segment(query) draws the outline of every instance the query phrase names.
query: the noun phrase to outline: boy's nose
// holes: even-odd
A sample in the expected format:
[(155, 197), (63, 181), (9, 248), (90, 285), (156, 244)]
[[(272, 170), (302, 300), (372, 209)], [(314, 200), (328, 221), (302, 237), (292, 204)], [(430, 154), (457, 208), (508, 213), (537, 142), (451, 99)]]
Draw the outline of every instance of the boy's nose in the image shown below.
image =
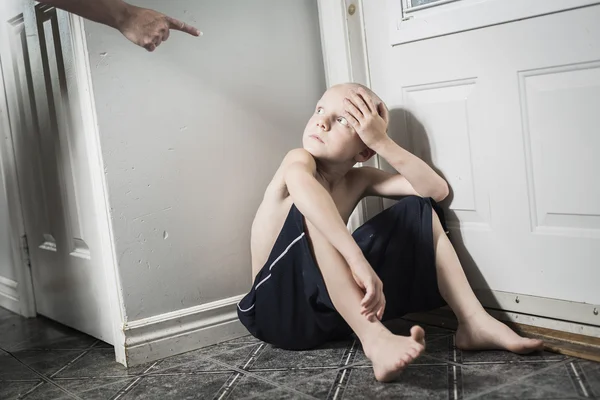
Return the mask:
[(317, 123), (317, 125), (320, 129), (325, 131), (328, 130), (328, 125), (326, 121), (324, 120), (318, 120)]

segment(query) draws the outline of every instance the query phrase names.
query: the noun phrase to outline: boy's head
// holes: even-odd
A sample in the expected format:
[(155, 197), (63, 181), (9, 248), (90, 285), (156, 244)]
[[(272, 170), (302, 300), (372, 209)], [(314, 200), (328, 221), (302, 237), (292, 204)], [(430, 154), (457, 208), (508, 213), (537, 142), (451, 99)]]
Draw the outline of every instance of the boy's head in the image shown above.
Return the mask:
[(344, 99), (350, 96), (350, 92), (359, 88), (364, 88), (378, 108), (386, 106), (381, 99), (367, 87), (356, 83), (346, 83), (333, 86), (326, 91), (318, 102), (313, 115), (307, 123), (303, 136), (303, 146), (315, 159), (339, 163), (350, 162), (364, 162), (371, 158), (375, 153), (367, 147), (350, 125), (344, 116), (345, 112)]

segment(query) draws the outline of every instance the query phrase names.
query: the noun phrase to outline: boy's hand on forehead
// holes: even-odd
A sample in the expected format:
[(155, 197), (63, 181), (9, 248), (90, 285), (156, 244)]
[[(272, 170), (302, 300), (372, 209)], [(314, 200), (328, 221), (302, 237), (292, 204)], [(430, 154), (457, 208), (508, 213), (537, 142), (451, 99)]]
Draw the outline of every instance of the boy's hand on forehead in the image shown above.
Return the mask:
[(371, 95), (362, 87), (357, 89), (351, 89), (344, 101), (344, 106), (345, 112), (344, 117), (357, 133), (363, 142), (370, 148), (375, 151), (378, 144), (385, 142), (388, 138), (387, 133), (387, 129), (389, 118), (387, 109), (383, 103), (379, 101), (375, 102)]

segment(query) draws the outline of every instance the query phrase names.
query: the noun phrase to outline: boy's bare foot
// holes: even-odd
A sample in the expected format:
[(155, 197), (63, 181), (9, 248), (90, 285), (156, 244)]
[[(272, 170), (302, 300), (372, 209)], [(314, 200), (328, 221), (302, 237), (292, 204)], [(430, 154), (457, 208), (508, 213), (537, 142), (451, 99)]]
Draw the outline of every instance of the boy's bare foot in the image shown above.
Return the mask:
[(520, 354), (525, 354), (543, 349), (543, 342), (540, 340), (521, 337), (504, 324), (495, 319), (484, 311), (482, 311), (464, 322), (460, 323), (456, 333), (456, 346), (462, 350), (506, 350)]
[(384, 331), (380, 336), (376, 338), (369, 344), (365, 343), (365, 355), (372, 361), (374, 373), (377, 380), (381, 382), (389, 382), (395, 380), (408, 365), (421, 355), (425, 348), (424, 332), (422, 328), (415, 326), (411, 329), (411, 337), (394, 335), (388, 331)]

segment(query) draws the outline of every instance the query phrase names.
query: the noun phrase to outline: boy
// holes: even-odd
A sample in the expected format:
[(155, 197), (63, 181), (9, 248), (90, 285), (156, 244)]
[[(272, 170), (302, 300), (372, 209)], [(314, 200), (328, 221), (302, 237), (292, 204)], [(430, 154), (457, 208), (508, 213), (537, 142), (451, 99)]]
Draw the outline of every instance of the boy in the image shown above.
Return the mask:
[[(251, 333), (259, 339), (285, 349), (306, 349), (355, 333), (363, 345), (365, 354), (372, 362), (376, 380), (383, 381), (395, 380), (402, 370), (425, 350), (424, 329), (414, 326), (409, 337), (393, 335), (380, 321), (398, 318), (407, 313), (437, 308), (449, 304), (459, 321), (455, 344), (462, 349), (503, 349), (519, 353), (528, 353), (543, 348), (541, 341), (521, 337), (485, 312), (469, 285), (453, 247), (446, 235), (436, 211), (436, 203), (448, 195), (448, 184), (424, 162), (399, 146), (387, 136), (388, 112), (383, 102), (369, 89), (357, 84), (336, 85), (325, 92), (304, 131), (303, 148), (289, 151), (267, 189), (252, 226), (251, 244), (254, 285), (238, 306), (238, 317)], [(366, 223), (351, 235), (346, 227), (349, 216), (361, 199), (367, 196), (379, 196), (401, 200)], [(398, 171), (395, 175), (371, 167), (352, 168), (358, 162), (364, 162), (377, 153)]]

